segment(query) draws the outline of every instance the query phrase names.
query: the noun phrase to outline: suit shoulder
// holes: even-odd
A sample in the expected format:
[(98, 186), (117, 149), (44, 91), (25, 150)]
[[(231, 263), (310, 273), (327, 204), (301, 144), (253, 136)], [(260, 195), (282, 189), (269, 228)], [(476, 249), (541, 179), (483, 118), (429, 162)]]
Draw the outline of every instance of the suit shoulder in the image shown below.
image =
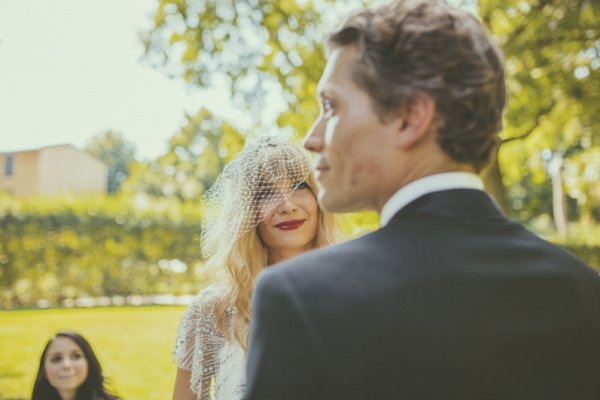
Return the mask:
[(321, 283), (328, 282), (332, 279), (337, 279), (351, 269), (355, 271), (368, 264), (368, 260), (379, 251), (378, 247), (380, 242), (374, 232), (352, 240), (331, 246), (310, 251), (286, 261), (268, 268), (261, 273), (261, 280), (270, 281), (267, 285), (283, 287), (293, 287), (313, 284), (317, 286)]
[(295, 268), (310, 268), (311, 265), (334, 265), (349, 259), (360, 258), (375, 250), (379, 241), (377, 239), (377, 232), (373, 232), (365, 235), (358, 238), (334, 245), (310, 251), (292, 259), (282, 264), (282, 269)]

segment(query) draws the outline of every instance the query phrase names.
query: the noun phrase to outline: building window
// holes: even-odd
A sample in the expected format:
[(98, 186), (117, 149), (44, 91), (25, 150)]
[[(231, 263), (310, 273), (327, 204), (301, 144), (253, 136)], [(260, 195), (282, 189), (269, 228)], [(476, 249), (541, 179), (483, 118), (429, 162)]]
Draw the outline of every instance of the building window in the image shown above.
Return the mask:
[(13, 155), (11, 154), (9, 154), (5, 156), (5, 176), (12, 176), (13, 174)]

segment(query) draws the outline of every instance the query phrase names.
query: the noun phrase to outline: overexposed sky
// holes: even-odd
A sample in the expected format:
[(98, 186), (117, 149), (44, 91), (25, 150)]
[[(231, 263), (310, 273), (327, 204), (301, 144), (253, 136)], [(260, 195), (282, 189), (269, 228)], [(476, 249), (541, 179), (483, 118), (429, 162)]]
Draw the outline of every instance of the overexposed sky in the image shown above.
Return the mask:
[(187, 87), (181, 79), (170, 79), (163, 73), (140, 61), (144, 48), (137, 33), (151, 28), (153, 12), (156, 8), (157, 0), (0, 0), (0, 152), (37, 148), (49, 145), (69, 143), (81, 149), (94, 136), (110, 129), (121, 132), (125, 138), (136, 145), (138, 159), (154, 158), (167, 150), (167, 141), (184, 123), (185, 111), (193, 115), (204, 105), (219, 115), (231, 115), (237, 112), (227, 104), (228, 94), (224, 91), (207, 92)]

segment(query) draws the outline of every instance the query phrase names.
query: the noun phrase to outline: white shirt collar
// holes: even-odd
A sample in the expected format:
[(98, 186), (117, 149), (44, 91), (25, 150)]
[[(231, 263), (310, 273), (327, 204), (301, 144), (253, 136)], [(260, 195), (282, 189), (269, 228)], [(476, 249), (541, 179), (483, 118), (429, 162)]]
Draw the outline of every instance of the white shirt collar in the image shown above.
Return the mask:
[(484, 186), (480, 177), (474, 173), (462, 172), (451, 172), (432, 175), (422, 178), (403, 187), (392, 196), (384, 205), (381, 211), (380, 222), (381, 227), (387, 225), (394, 215), (404, 207), (418, 198), (430, 193), (447, 190), (456, 189), (472, 189), (483, 190)]

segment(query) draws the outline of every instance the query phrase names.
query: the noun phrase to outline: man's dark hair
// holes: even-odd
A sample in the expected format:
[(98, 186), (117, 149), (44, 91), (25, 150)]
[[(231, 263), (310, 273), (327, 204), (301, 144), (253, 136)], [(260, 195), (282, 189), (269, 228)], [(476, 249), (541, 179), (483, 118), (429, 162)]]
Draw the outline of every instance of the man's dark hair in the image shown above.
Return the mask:
[(384, 120), (392, 112), (424, 92), (434, 100), (436, 107), (435, 119), (440, 147), (456, 161), (470, 163), (478, 172), (488, 163), (498, 143), (497, 133), (502, 129), (502, 113), (506, 99), (503, 54), (493, 42), (477, 18), (469, 13), (455, 8), (442, 1), (432, 0), (399, 0), (378, 8), (365, 8), (351, 15), (340, 28), (329, 35), (327, 45), (329, 49), (355, 44), (358, 49), (357, 59), (352, 68), (354, 82), (371, 96), (375, 112)]

